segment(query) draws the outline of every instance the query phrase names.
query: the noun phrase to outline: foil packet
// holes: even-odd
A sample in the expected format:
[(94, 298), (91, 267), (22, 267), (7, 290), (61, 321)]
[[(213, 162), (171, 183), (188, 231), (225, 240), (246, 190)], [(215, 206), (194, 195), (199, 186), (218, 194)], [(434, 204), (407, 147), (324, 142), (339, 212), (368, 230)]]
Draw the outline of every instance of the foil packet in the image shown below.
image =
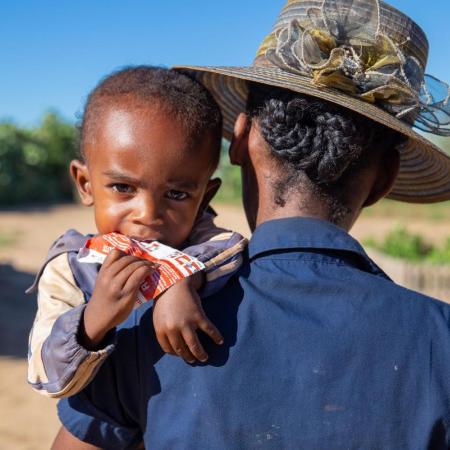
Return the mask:
[(118, 233), (111, 233), (107, 234), (95, 236), (89, 239), (83, 248), (81, 248), (78, 254), (78, 261), (84, 263), (95, 263), (102, 264), (110, 252), (115, 248), (127, 254), (150, 261), (154, 264), (155, 268), (151, 275), (146, 278), (139, 288), (138, 293), (137, 304), (140, 305), (147, 301), (157, 298), (162, 293), (177, 282), (198, 272), (205, 269), (204, 264), (197, 259), (178, 250), (163, 244), (157, 241), (147, 242), (142, 242)]

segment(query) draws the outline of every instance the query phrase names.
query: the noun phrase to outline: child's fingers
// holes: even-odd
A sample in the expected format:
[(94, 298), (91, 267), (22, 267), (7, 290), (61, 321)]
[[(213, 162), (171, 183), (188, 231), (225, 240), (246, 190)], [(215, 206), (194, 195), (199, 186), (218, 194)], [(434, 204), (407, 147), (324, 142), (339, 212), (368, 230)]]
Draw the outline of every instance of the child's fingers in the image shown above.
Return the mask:
[(124, 253), (120, 252), (119, 257), (113, 260), (113, 262), (106, 266), (103, 264), (102, 270), (108, 270), (108, 274), (113, 277), (116, 277), (121, 272), (128, 266), (132, 263), (139, 261), (145, 261), (134, 256), (124, 254)]
[(107, 287), (113, 291), (119, 297), (128, 295), (134, 291), (137, 287), (127, 283), (131, 276), (137, 272), (141, 277), (146, 267), (145, 263), (141, 260), (135, 260), (128, 264), (123, 270), (116, 274), (108, 273)]
[(136, 257), (137, 256), (128, 255), (115, 249), (109, 254), (113, 253), (113, 256), (108, 264), (105, 266), (104, 262), (102, 268), (106, 267), (111, 276), (116, 276), (119, 274), (131, 264), (135, 262), (141, 262), (146, 264), (151, 267), (156, 267), (154, 263), (148, 260)]
[(140, 261), (131, 264), (123, 270), (123, 272), (119, 275), (124, 278), (124, 283), (123, 292), (132, 292), (136, 290), (144, 280), (148, 276), (152, 273), (154, 269), (153, 266), (145, 261), (140, 260)]
[(220, 332), (219, 331), (208, 318), (205, 317), (199, 321), (198, 324), (198, 328), (202, 330), (205, 333), (218, 345), (224, 344), (223, 343), (223, 338)]
[(188, 327), (182, 330), (182, 335), (185, 342), (193, 356), (199, 361), (204, 362), (208, 359), (208, 355), (205, 351), (198, 338), (197, 332), (191, 328)]
[(191, 364), (195, 362), (195, 358), (190, 351), (187, 346), (184, 340), (179, 332), (177, 332), (168, 335), (170, 343), (176, 354), (181, 357), (186, 361)]
[(157, 332), (156, 334), (158, 342), (165, 353), (176, 355), (175, 351), (172, 347), (166, 334), (160, 332), (160, 333)]
[(114, 262), (118, 261), (121, 257), (125, 255), (125, 253), (119, 250), (114, 248), (111, 251), (106, 257), (102, 265), (102, 268), (106, 268), (112, 265)]

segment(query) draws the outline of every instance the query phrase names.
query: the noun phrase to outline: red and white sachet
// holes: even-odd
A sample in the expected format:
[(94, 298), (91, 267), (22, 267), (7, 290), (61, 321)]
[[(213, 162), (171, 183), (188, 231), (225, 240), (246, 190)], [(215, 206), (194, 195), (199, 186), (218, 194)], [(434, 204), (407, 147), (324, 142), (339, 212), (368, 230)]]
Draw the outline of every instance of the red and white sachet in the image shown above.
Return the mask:
[(147, 301), (154, 299), (178, 281), (204, 269), (204, 264), (197, 259), (178, 250), (155, 241), (151, 242), (141, 242), (118, 233), (109, 233), (109, 234), (94, 236), (87, 241), (84, 247), (80, 249), (77, 257), (80, 262), (87, 263), (97, 263), (102, 264), (111, 250), (115, 248), (120, 250), (127, 254), (151, 261), (155, 264), (155, 269), (153, 273), (144, 280), (138, 292), (137, 304), (141, 304)]

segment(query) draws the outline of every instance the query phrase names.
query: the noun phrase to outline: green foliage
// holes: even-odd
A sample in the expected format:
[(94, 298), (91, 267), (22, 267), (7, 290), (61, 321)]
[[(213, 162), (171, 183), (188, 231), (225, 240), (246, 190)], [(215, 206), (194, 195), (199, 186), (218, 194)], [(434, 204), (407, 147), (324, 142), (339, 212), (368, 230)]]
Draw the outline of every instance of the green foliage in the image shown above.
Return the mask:
[(241, 203), (241, 175), (239, 167), (231, 165), (228, 154), (227, 146), (224, 142), (222, 145), (221, 158), (219, 166), (214, 176), (218, 177), (222, 179), (222, 185), (218, 193), (215, 198), (215, 200), (223, 202), (237, 203)]
[(432, 249), (432, 250), (428, 256), (428, 260), (432, 263), (439, 264), (449, 264), (450, 262), (450, 236), (446, 241), (442, 248), (436, 248)]
[(397, 227), (395, 229), (386, 235), (383, 245), (383, 250), (386, 254), (414, 261), (419, 261), (425, 257), (429, 253), (430, 249), (425, 243), (420, 235), (410, 234), (405, 228)]
[(44, 202), (53, 202), (73, 199), (73, 191), (68, 169), (69, 161), (75, 157), (77, 148), (77, 132), (74, 126), (65, 122), (56, 113), (49, 113), (44, 116), (41, 126), (34, 129), (26, 129), (20, 128), (10, 123), (0, 123), (0, 206), (7, 206)]
[(365, 241), (364, 244), (369, 247), (372, 247), (388, 255), (414, 262), (428, 262), (438, 264), (450, 264), (450, 236), (443, 247), (435, 247), (425, 242), (423, 238), (419, 235), (410, 233), (404, 227), (396, 227), (389, 233), (385, 237), (381, 243), (376, 241), (372, 238)]
[(378, 217), (385, 217), (389, 218), (396, 217), (404, 219), (402, 220), (418, 220), (431, 221), (433, 222), (450, 220), (450, 201), (428, 204), (416, 204), (412, 207), (410, 204), (388, 199), (383, 199), (374, 205), (363, 210), (363, 217), (369, 217), (373, 218)]

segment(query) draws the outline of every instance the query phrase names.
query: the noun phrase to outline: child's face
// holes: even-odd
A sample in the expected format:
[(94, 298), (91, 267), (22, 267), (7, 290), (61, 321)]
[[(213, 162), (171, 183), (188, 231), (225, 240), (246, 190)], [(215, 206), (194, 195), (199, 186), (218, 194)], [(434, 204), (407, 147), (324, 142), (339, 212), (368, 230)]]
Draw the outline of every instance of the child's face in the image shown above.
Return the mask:
[(182, 126), (154, 102), (154, 106), (143, 105), (117, 104), (104, 107), (88, 141), (85, 145), (86, 165), (78, 161), (71, 162), (71, 171), (84, 205), (94, 205), (96, 225), (99, 233), (118, 232), (140, 240), (157, 240), (174, 247), (180, 246), (189, 236), (203, 199), (214, 189), (214, 183), (209, 180), (213, 167), (212, 137), (207, 136), (199, 142), (191, 142)]

